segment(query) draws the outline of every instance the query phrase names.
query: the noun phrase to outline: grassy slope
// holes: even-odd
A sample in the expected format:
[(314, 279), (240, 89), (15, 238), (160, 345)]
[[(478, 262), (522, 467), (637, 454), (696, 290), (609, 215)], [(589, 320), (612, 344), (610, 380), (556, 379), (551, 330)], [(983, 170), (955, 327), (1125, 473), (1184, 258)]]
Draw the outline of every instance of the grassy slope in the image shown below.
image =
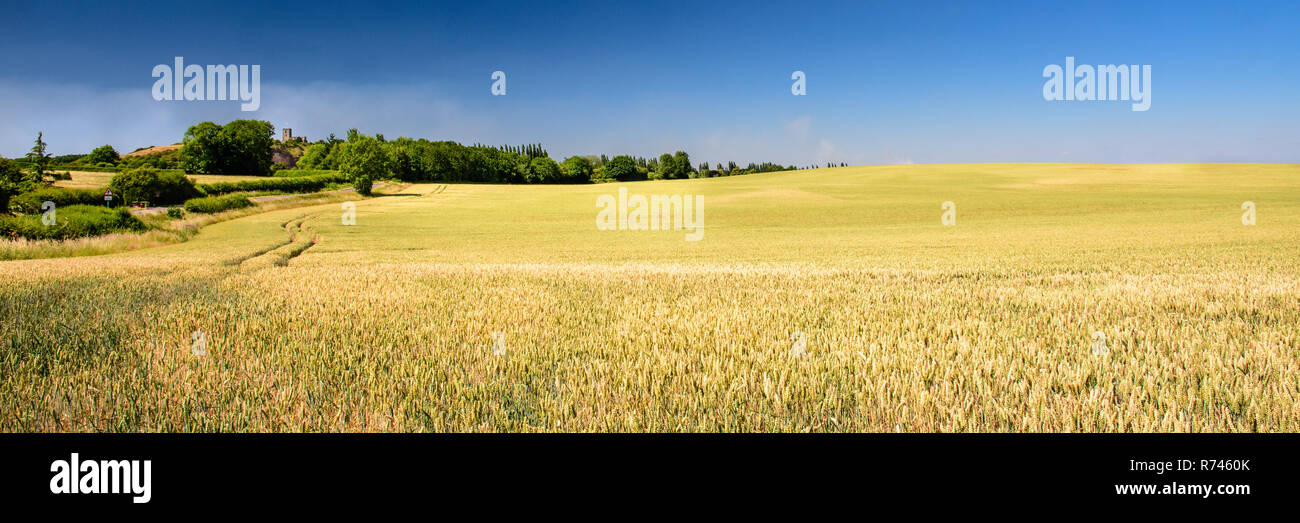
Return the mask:
[[(0, 404), (14, 416), (0, 420), (4, 430), (1128, 430), (1299, 431), (1300, 277), (1296, 277), (1300, 216), (1300, 167), (1292, 165), (958, 165), (843, 168), (718, 179), (623, 184), (633, 193), (704, 194), (706, 236), (691, 244), (679, 232), (603, 232), (595, 230), (595, 199), (619, 185), (536, 187), (460, 185), (411, 187), (406, 193), (358, 202), (357, 226), (342, 227), (337, 204), (272, 212), (213, 225), (188, 243), (102, 257), (1, 262)], [(1259, 226), (1242, 227), (1239, 205), (1247, 199), (1259, 204)], [(941, 201), (958, 204), (958, 227), (940, 227)], [(190, 355), (191, 332), (204, 330), (209, 356)], [(489, 350), (493, 332), (504, 331), (508, 357), (492, 357)], [(1105, 333), (1110, 357), (1091, 356), (1092, 332)], [(804, 332), (808, 355), (790, 356), (791, 334)], [(285, 268), (268, 262), (277, 253), (300, 252)]]

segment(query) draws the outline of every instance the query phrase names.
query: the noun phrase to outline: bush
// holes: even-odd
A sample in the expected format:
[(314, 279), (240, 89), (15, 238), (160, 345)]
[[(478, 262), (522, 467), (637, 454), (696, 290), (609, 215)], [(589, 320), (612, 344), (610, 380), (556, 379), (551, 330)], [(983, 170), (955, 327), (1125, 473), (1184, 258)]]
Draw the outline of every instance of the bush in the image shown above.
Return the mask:
[(9, 210), (11, 197), (33, 190), (42, 186), (40, 177), (23, 168), (21, 163), (13, 161), (0, 157), (0, 214), (6, 214)]
[(102, 190), (71, 189), (55, 187), (46, 187), (18, 195), (11, 200), (11, 209), (17, 212), (25, 214), (38, 214), (42, 212), (41, 205), (46, 201), (52, 201), (60, 208), (72, 205), (96, 205), (103, 206), (103, 194)]
[(119, 200), (126, 202), (144, 200), (154, 205), (167, 205), (180, 203), (192, 198), (202, 195), (189, 178), (180, 173), (160, 171), (152, 168), (139, 168), (114, 175), (109, 185)]
[(191, 199), (185, 202), (184, 207), (185, 211), (195, 213), (213, 213), (252, 206), (253, 202), (246, 196), (241, 194), (228, 194), (221, 196), (214, 196), (197, 198)]
[(295, 178), (312, 176), (338, 174), (337, 171), (320, 169), (314, 169), (294, 168), (277, 171), (273, 176), (279, 178)]
[(592, 180), (594, 173), (594, 169), (592, 163), (588, 158), (580, 156), (573, 156), (566, 159), (561, 167), (567, 183), (587, 183)]
[(141, 221), (133, 216), (124, 208), (111, 209), (104, 207), (84, 205), (73, 205), (66, 207), (58, 207), (55, 212), (56, 224), (47, 226), (41, 222), (42, 215), (35, 214), (13, 217), (0, 217), (0, 237), (39, 240), (59, 240), (100, 235), (124, 231), (142, 231), (147, 228)]
[(60, 155), (52, 157), (52, 165), (64, 165), (76, 163), (88, 155), (83, 154), (71, 154), (67, 155)]
[(628, 156), (621, 155), (614, 157), (611, 161), (604, 165), (600, 174), (602, 179), (609, 180), (628, 181), (640, 179), (645, 179), (640, 174), (634, 160)]
[(562, 181), (562, 176), (560, 167), (555, 161), (548, 157), (537, 157), (532, 159), (528, 167), (528, 177), (527, 181), (531, 183), (558, 183)]
[(171, 207), (166, 211), (166, 215), (171, 218), (178, 219), (182, 218), (184, 214), (181, 208), (175, 207)]
[(118, 163), (121, 159), (116, 150), (110, 145), (104, 145), (95, 149), (88, 155), (80, 160), (89, 164), (105, 164), (114, 165)]
[(239, 192), (270, 191), (292, 193), (303, 193), (319, 191), (332, 183), (348, 181), (343, 175), (334, 172), (313, 176), (293, 177), (276, 177), (238, 182), (222, 182), (198, 185), (198, 188), (205, 194), (211, 196)]
[(330, 164), (329, 159), (329, 154), (331, 149), (330, 145), (322, 143), (310, 145), (298, 162), (298, 167), (305, 169), (329, 169), (336, 166)]

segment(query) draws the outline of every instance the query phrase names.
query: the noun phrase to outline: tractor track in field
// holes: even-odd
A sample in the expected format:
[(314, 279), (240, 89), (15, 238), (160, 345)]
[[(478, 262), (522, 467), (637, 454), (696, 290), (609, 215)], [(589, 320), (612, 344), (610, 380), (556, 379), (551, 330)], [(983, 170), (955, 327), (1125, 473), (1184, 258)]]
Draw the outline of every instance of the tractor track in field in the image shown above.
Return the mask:
[(323, 212), (301, 215), (284, 222), (280, 225), (287, 235), (285, 240), (245, 256), (229, 260), (224, 264), (240, 266), (241, 271), (246, 270), (250, 271), (275, 266), (287, 266), (292, 259), (297, 257), (315, 245), (320, 240), (316, 232), (307, 225), (308, 221), (322, 214)]

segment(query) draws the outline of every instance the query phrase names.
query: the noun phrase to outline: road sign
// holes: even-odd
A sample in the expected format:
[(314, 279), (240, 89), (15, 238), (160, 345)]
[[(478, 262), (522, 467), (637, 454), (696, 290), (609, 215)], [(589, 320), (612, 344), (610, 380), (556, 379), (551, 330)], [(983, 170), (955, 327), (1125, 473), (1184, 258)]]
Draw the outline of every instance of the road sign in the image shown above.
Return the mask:
[(104, 194), (104, 199), (106, 203), (106, 206), (111, 204), (111, 202), (114, 196), (111, 190), (106, 190)]

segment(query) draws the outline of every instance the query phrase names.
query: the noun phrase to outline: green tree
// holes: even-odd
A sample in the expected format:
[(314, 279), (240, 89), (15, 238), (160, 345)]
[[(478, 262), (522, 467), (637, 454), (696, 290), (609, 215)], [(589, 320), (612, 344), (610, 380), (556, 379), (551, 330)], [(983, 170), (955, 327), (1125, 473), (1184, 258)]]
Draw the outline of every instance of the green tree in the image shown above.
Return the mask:
[(573, 156), (566, 159), (563, 164), (562, 168), (567, 182), (572, 183), (586, 183), (591, 182), (594, 174), (594, 169), (591, 161), (588, 157), (580, 156)]
[(272, 162), (272, 150), (275, 145), (274, 134), (274, 126), (268, 122), (256, 120), (236, 120), (228, 123), (222, 128), (223, 142), (226, 147), (223, 174), (239, 174), (264, 175), (269, 173)]
[(640, 176), (634, 159), (629, 156), (623, 155), (619, 155), (609, 160), (603, 167), (601, 177), (606, 180), (628, 181), (637, 179)]
[(339, 146), (339, 163), (338, 168), (352, 181), (358, 193), (364, 195), (370, 195), (374, 180), (386, 176), (389, 170), (389, 157), (382, 144), (372, 137), (362, 135), (358, 135), (355, 139)]
[(203, 122), (189, 128), (184, 138), (181, 153), (182, 168), (191, 173), (264, 175), (269, 173), (271, 164), (274, 128), (269, 122), (253, 120), (235, 120), (223, 126), (210, 122)]
[(325, 165), (326, 158), (331, 147), (323, 143), (318, 143), (309, 146), (303, 155), (298, 161), (297, 166), (303, 169), (329, 169)]
[(678, 150), (673, 154), (674, 174), (676, 178), (683, 178), (694, 177), (696, 171), (691, 163), (689, 156), (686, 152)]
[(676, 178), (676, 167), (672, 155), (664, 152), (659, 158), (655, 169), (658, 173), (660, 178), (667, 179)]
[(183, 138), (183, 144), (180, 152), (182, 168), (189, 173), (214, 173), (223, 171), (222, 156), (227, 147), (223, 144), (222, 127), (212, 122), (203, 122), (189, 127)]
[(318, 168), (323, 169), (338, 169), (340, 162), (340, 155), (342, 151), (341, 145), (346, 142), (339, 142), (339, 143), (330, 148), (329, 151), (324, 160)]
[(42, 184), (41, 179), (32, 172), (25, 172), (16, 162), (0, 157), (0, 214), (8, 213), (10, 201), (16, 195), (38, 189)]
[(27, 156), (28, 162), (32, 164), (35, 174), (39, 180), (43, 177), (52, 158), (47, 152), (47, 143), (43, 141), (43, 132), (38, 132), (38, 136), (34, 145)]
[(548, 157), (542, 156), (537, 156), (532, 159), (529, 165), (529, 173), (534, 183), (557, 183), (563, 180), (560, 167), (555, 161)]
[(140, 200), (148, 201), (155, 205), (163, 205), (178, 204), (201, 195), (190, 179), (182, 174), (173, 172), (163, 172), (153, 168), (140, 168), (126, 171), (115, 175), (111, 178), (109, 186), (120, 199), (124, 203)]
[(97, 165), (101, 163), (105, 163), (115, 165), (119, 163), (121, 159), (117, 151), (110, 145), (103, 145), (93, 150), (90, 154), (83, 158), (83, 162), (92, 165)]

